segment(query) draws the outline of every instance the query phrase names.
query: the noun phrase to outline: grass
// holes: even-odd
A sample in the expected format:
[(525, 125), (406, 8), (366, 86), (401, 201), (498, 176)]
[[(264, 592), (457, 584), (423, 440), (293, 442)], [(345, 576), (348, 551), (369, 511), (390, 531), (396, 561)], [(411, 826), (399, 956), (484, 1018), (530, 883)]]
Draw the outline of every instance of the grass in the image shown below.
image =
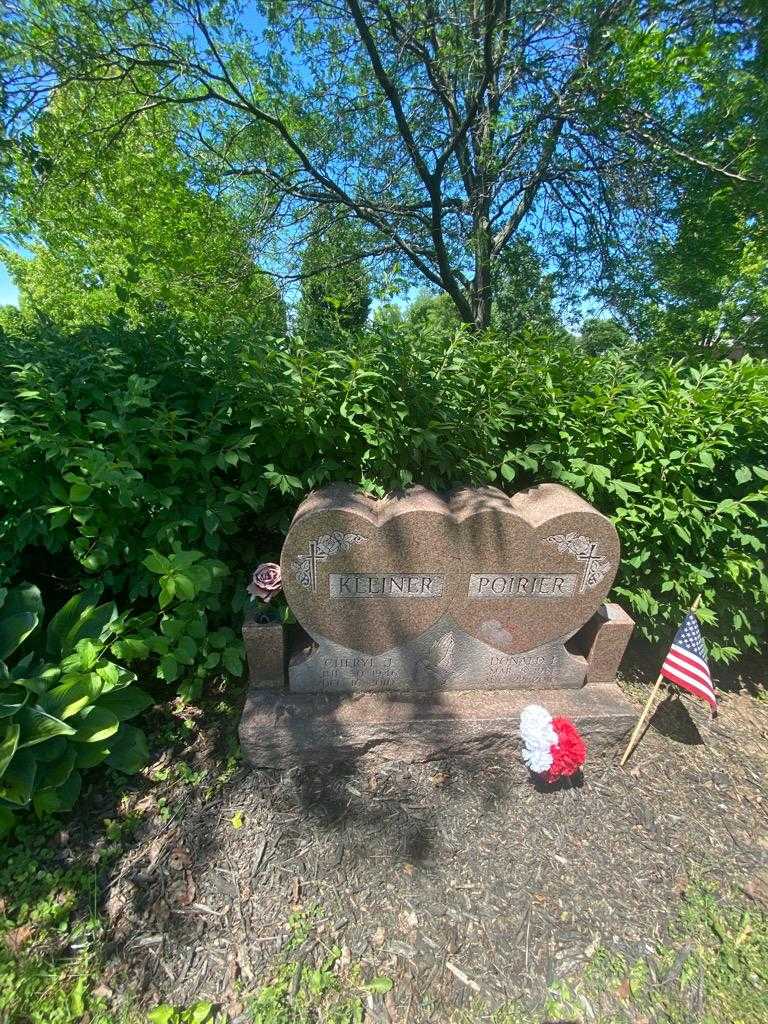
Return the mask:
[(688, 888), (670, 931), (669, 941), (658, 945), (653, 955), (630, 962), (604, 948), (596, 951), (583, 978), (574, 983), (560, 983), (551, 990), (544, 1013), (551, 1018), (597, 1021), (601, 1024), (626, 1024), (643, 1021), (671, 1024), (763, 1024), (768, 1018), (768, 915), (754, 908), (748, 908), (733, 896), (726, 900), (714, 885), (699, 881)]
[[(499, 1024), (540, 1024), (541, 1020), (612, 1024), (763, 1024), (768, 1018), (768, 916), (731, 894), (726, 899), (714, 885), (699, 881), (689, 886), (666, 940), (651, 955), (631, 962), (607, 948), (597, 949), (582, 977), (554, 983), (543, 1005), (533, 1008), (510, 1004), (489, 1018), (481, 1006), (456, 1018), (453, 1024), (470, 1024), (480, 1018)], [(95, 913), (75, 914), (79, 891), (93, 883), (93, 868), (51, 869), (45, 829), (18, 840), (0, 875), (0, 889), (5, 893), (0, 931), (0, 1024), (153, 1024), (228, 1024), (227, 1015), (208, 1002), (180, 1008), (165, 1004), (148, 1013), (110, 1009), (100, 987), (100, 920)], [(362, 1024), (369, 995), (382, 996), (393, 986), (388, 977), (365, 980), (358, 965), (344, 963), (340, 947), (330, 947), (319, 960), (312, 962), (314, 912), (310, 911), (288, 919), (295, 937), (286, 944), (286, 958), (275, 965), (273, 976), (256, 991), (242, 993), (246, 1012), (253, 1024)]]
[[(120, 814), (117, 791), (115, 816), (94, 828), (86, 859), (76, 859), (58, 822), (20, 824), (14, 839), (4, 842), (0, 870), (0, 1024), (199, 1024), (231, 1024), (222, 1008), (199, 1002), (185, 1007), (162, 1004), (149, 1013), (137, 1011), (126, 992), (114, 1000), (103, 982), (103, 942), (106, 932), (100, 913), (101, 883), (122, 851), (131, 844), (140, 817), (134, 812)], [(493, 1015), (480, 1005), (455, 1017), (451, 1024), (541, 1024), (546, 1021), (610, 1024), (758, 1024), (768, 1021), (768, 916), (738, 890), (723, 891), (700, 878), (691, 882), (674, 914), (667, 938), (646, 956), (632, 962), (607, 947), (596, 950), (583, 974), (555, 983), (540, 1006), (508, 1005)], [(321, 906), (304, 906), (287, 917), (291, 936), (270, 974), (257, 989), (241, 991), (238, 998), (253, 1024), (356, 1024), (365, 1020), (368, 1001), (382, 998), (394, 984), (388, 977), (369, 977), (337, 947), (319, 943), (315, 924), (323, 917)], [(192, 786), (205, 798), (227, 783), (238, 762), (230, 748), (210, 776), (176, 759), (164, 770), (169, 795)], [(187, 741), (190, 730), (185, 721), (179, 743)]]

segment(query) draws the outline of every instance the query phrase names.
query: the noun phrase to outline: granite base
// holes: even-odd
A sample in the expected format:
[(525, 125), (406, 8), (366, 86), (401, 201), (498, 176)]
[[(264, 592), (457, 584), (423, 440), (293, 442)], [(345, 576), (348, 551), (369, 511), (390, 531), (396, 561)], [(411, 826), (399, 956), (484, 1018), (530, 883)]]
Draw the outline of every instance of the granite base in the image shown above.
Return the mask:
[(517, 731), (520, 709), (533, 702), (544, 704), (553, 714), (567, 716), (576, 723), (592, 753), (615, 750), (637, 720), (637, 712), (615, 683), (586, 686), (578, 690), (516, 690), (431, 692), (417, 695), (362, 693), (352, 695), (300, 694), (252, 687), (248, 694), (240, 728), (241, 747), (246, 760), (254, 766), (276, 768), (356, 760), (364, 756), (415, 763), (456, 755), (519, 755), (520, 743)]

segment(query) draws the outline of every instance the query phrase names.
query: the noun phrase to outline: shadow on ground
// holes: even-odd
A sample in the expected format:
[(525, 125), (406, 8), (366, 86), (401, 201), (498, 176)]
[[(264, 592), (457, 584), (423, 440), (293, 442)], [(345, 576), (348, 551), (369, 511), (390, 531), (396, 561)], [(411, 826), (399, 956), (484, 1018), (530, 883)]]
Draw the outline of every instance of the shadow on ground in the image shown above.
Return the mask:
[[(220, 781), (237, 718), (217, 738), (202, 718), (190, 744), (165, 768), (208, 772), (204, 783), (148, 785), (128, 798), (123, 812), (140, 814), (140, 826), (103, 892), (103, 908), (111, 923), (109, 985), (136, 991), (145, 1002), (210, 999), (237, 1010), (241, 992), (262, 985), (280, 958), (307, 954), (311, 961), (335, 944), (372, 973), (392, 976), (396, 986), (372, 1020), (447, 1021), (463, 1007), (482, 1002), (478, 1022), (511, 997), (534, 1001), (557, 979), (578, 973), (600, 942), (636, 958), (662, 935), (688, 880), (703, 874), (737, 885), (764, 867), (765, 768), (768, 757), (768, 705), (744, 693), (728, 692), (714, 724), (698, 702), (665, 699), (625, 771), (611, 759), (589, 760), (582, 780), (549, 787), (533, 783), (519, 763), (491, 758), (413, 765), (371, 761), (324, 770), (250, 771), (240, 767)], [(659, 661), (641, 648), (629, 661), (630, 693), (654, 680)], [(296, 910), (311, 920), (311, 937), (299, 951), (289, 917)]]

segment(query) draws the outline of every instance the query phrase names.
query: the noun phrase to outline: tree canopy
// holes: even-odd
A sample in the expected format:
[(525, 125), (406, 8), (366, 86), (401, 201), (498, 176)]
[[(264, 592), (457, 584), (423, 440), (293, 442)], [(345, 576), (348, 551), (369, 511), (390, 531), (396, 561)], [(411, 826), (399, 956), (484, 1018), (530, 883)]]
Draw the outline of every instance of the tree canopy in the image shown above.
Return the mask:
[(371, 298), (368, 274), (357, 252), (357, 230), (347, 219), (331, 220), (324, 211), (314, 218), (312, 232), (302, 256), (301, 269), (301, 297), (298, 305), (297, 330), (304, 337), (319, 341), (327, 340), (339, 331), (359, 331), (365, 326), (371, 304)]
[(215, 195), (194, 185), (193, 172), (177, 147), (172, 112), (166, 108), (151, 109), (131, 118), (117, 135), (106, 132), (104, 126), (131, 111), (133, 97), (120, 88), (100, 89), (93, 83), (75, 83), (55, 92), (18, 158), (16, 179), (8, 210), (10, 232), (32, 256), (8, 250), (4, 255), (18, 284), (22, 314), (46, 317), (58, 324), (77, 327), (119, 316), (130, 326), (168, 317), (195, 329), (243, 330), (244, 325), (268, 333), (285, 334), (285, 310), (273, 280), (260, 272), (249, 249), (249, 238), (228, 207)]
[(598, 288), (614, 302), (632, 292), (639, 257), (654, 260), (646, 245), (674, 237), (676, 223), (685, 220), (685, 197), (694, 182), (738, 197), (748, 231), (757, 208), (764, 211), (765, 123), (754, 104), (765, 104), (763, 6), (756, 0), (712, 4), (703, 0), (667, 0), (650, 8), (633, 0), (551, 0), (534, 4), (503, 0), (381, 3), (363, 0), (283, 0), (277, 4), (158, 0), (138, 5), (119, 0), (13, 0), (6, 30), (8, 61), (4, 94), (10, 138), (19, 139), (56, 90), (85, 81), (102, 90), (117, 80), (133, 96), (132, 109), (104, 119), (103, 131), (119, 134), (149, 111), (184, 109), (190, 115), (176, 137), (184, 156), (237, 207), (254, 215), (270, 263), (288, 277), (297, 273), (302, 234), (319, 207), (359, 222), (358, 256), (448, 293), (461, 320), (479, 327), (490, 324), (499, 262), (521, 233), (534, 239), (539, 258), (562, 269), (580, 289)]

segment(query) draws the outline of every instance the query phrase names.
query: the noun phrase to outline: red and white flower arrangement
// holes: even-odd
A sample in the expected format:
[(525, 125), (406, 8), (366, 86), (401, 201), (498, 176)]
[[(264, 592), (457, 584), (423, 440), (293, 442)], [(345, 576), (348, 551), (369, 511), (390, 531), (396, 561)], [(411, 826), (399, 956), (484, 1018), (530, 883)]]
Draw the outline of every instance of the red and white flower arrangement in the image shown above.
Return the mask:
[(581, 769), (586, 759), (586, 747), (580, 734), (573, 723), (565, 717), (554, 717), (541, 705), (531, 704), (521, 711), (519, 732), (523, 742), (522, 756), (525, 763), (533, 773), (543, 776), (545, 782), (552, 783), (561, 778), (572, 776)]

